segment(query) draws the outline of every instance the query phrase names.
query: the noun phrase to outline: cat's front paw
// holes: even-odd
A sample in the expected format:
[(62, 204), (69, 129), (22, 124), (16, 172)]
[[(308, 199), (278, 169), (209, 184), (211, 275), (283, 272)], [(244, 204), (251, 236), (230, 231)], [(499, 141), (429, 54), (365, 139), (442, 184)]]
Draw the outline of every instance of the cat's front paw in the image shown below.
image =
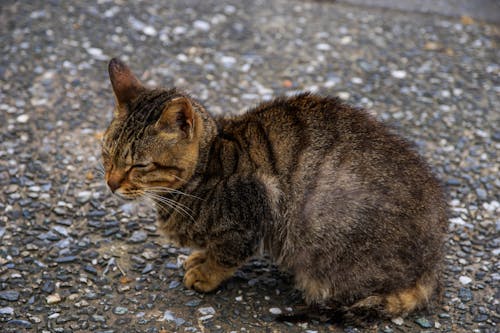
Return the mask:
[(202, 263), (192, 266), (186, 271), (183, 282), (187, 288), (194, 289), (200, 292), (209, 292), (214, 290), (225, 280), (232, 276), (235, 270), (231, 268), (230, 269), (216, 265), (205, 257), (205, 259)]
[(207, 257), (205, 251), (196, 251), (187, 257), (183, 264), (183, 268), (187, 271), (191, 268), (201, 264), (206, 261)]

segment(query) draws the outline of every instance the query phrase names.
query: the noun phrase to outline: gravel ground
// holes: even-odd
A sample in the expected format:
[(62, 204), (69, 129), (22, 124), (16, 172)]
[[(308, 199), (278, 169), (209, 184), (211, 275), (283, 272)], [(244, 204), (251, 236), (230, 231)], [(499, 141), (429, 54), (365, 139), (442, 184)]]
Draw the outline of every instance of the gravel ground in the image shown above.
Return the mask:
[(70, 1), (2, 2), (0, 14), (0, 186), (0, 332), (294, 332), (359, 332), (363, 329), (322, 324), (314, 321), (296, 324), (275, 322), (273, 315), (293, 310), (301, 302), (298, 293), (290, 288), (289, 277), (278, 272), (267, 260), (253, 259), (215, 294), (202, 295), (184, 288), (178, 260), (190, 250), (169, 246), (158, 233), (153, 213), (148, 207), (125, 204), (110, 196), (99, 173), (99, 138), (111, 117), (113, 101), (107, 75), (107, 61), (113, 56), (121, 56), (147, 84), (176, 85), (188, 90), (216, 114), (239, 113), (263, 99), (304, 90), (337, 95), (355, 105), (365, 107), (416, 143), (420, 151), (428, 158), (449, 189), (450, 222), (443, 302), (429, 311), (375, 325), (369, 332), (496, 332), (499, 321), (500, 188), (498, 153), (500, 146), (500, 74), (499, 27), (463, 19), (373, 9), (335, 3), (286, 0), (261, 1), (142, 1)]

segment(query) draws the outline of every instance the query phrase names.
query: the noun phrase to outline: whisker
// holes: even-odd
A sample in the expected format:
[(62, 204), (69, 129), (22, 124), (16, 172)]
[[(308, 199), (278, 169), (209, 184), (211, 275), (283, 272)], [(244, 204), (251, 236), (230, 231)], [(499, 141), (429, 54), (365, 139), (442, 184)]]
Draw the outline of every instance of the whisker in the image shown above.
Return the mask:
[[(173, 210), (181, 215), (191, 219), (191, 221), (196, 222), (194, 218), (191, 214), (181, 207), (174, 201), (172, 202), (165, 201), (158, 198), (153, 197), (149, 197), (152, 201), (157, 203), (156, 207), (168, 214), (172, 213), (169, 211), (164, 207), (161, 205), (163, 204), (173, 209)], [(150, 193), (146, 195), (150, 196), (152, 194)]]
[(190, 194), (177, 190), (166, 187), (160, 186), (152, 186), (154, 187), (150, 187), (146, 190), (152, 191), (156, 193), (166, 192), (169, 193), (173, 193), (182, 195), (195, 198), (200, 200), (204, 200), (204, 199), (194, 195)]
[(194, 212), (188, 207), (174, 200), (164, 197), (161, 196), (153, 192), (149, 192), (147, 189), (145, 192), (151, 198), (155, 201), (166, 204), (167, 205), (175, 210), (179, 213), (187, 217), (190, 217), (193, 222), (195, 222), (195, 221), (194, 217), (190, 214)]
[(164, 202), (173, 203), (175, 203), (175, 205), (180, 207), (186, 210), (187, 211), (193, 212), (189, 207), (176, 201), (172, 199), (161, 196), (157, 194), (149, 192), (154, 197), (155, 197)]

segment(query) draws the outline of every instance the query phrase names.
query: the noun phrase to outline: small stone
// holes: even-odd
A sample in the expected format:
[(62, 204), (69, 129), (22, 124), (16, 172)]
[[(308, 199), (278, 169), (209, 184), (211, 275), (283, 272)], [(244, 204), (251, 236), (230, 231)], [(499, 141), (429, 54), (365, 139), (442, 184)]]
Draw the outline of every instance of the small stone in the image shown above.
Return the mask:
[(98, 322), (105, 322), (106, 320), (104, 316), (96, 314), (92, 315), (92, 317), (93, 321)]
[(487, 197), (487, 193), (484, 189), (480, 188), (477, 188), (476, 191), (476, 193), (479, 199), (482, 200), (486, 200), (488, 196)]
[(399, 326), (403, 325), (404, 321), (405, 320), (401, 317), (397, 317), (390, 320), (395, 324)]
[(28, 321), (24, 320), (20, 320), (16, 319), (15, 320), (11, 320), (6, 323), (10, 326), (14, 326), (26, 328), (30, 329), (32, 326), (32, 324)]
[(343, 36), (340, 40), (340, 44), (345, 45), (350, 44), (352, 41), (352, 37), (350, 36)]
[(275, 315), (279, 315), (282, 314), (282, 310), (279, 308), (271, 308), (270, 307), (269, 312)]
[(68, 263), (73, 262), (78, 258), (75, 256), (64, 256), (66, 257), (61, 257), (54, 259), (54, 262), (59, 263)]
[(228, 67), (232, 67), (236, 62), (236, 58), (229, 56), (222, 56), (221, 58), (220, 56), (220, 61), (224, 66)]
[(454, 218), (450, 218), (449, 221), (450, 223), (458, 225), (465, 225), (466, 223), (461, 217), (458, 217)]
[(141, 230), (136, 230), (138, 231), (134, 231), (132, 235), (128, 240), (129, 242), (136, 243), (144, 242), (147, 238), (147, 233)]
[(146, 274), (150, 272), (154, 269), (154, 266), (151, 264), (149, 263), (148, 262), (144, 268), (141, 273), (144, 274)]
[(414, 321), (423, 328), (432, 328), (433, 326), (433, 325), (427, 318), (423, 317), (415, 319), (417, 320)]
[(85, 265), (84, 268), (85, 271), (92, 274), (97, 275), (97, 269), (90, 265)]
[(61, 301), (61, 297), (57, 292), (46, 297), (46, 300), (47, 304), (55, 304), (60, 302)]
[(198, 299), (195, 299), (191, 300), (185, 303), (185, 305), (190, 307), (194, 307), (198, 306), (201, 302), (202, 301)]
[(102, 49), (90, 47), (86, 49), (87, 53), (91, 55), (93, 57), (98, 60), (107, 60), (108, 57), (105, 54), (104, 55)]
[(118, 315), (123, 315), (127, 313), (128, 313), (128, 309), (126, 307), (118, 306), (113, 309), (113, 313), (114, 313)]
[(402, 70), (395, 70), (391, 72), (391, 74), (394, 78), (401, 79), (405, 78), (407, 74), (406, 71)]
[(472, 300), (473, 298), (472, 292), (467, 288), (460, 288), (458, 294), (458, 296), (462, 302), (468, 302)]
[(170, 282), (168, 288), (171, 289), (177, 288), (181, 283), (177, 280), (174, 280)]
[(203, 31), (209, 31), (210, 29), (210, 24), (208, 22), (200, 20), (196, 20), (195, 22), (194, 20), (193, 26), (195, 29)]
[(472, 320), (475, 322), (484, 322), (489, 318), (488, 315), (484, 314), (479, 314), (475, 316)]
[(316, 49), (320, 51), (327, 51), (331, 50), (331, 46), (328, 44), (324, 43), (320, 43), (316, 45)]
[(213, 317), (213, 315), (208, 315), (200, 317), (197, 319), (201, 321), (206, 321), (212, 319)]
[(152, 36), (156, 36), (157, 34), (157, 32), (155, 28), (151, 26), (146, 26), (143, 28), (143, 32), (145, 35)]
[(60, 317), (60, 313), (54, 313), (50, 315), (49, 314), (48, 319), (55, 319), (59, 317)]
[(92, 195), (92, 192), (88, 191), (82, 191), (78, 193), (76, 198), (77, 202), (81, 203), (82, 204), (87, 202), (91, 199)]
[(163, 320), (170, 321), (174, 321), (176, 317), (175, 316), (171, 311), (168, 310), (164, 312)]
[(208, 315), (213, 314), (211, 315), (215, 314), (215, 309), (212, 307), (201, 307), (203, 308), (199, 308), (198, 311), (199, 312), (203, 315)]
[(178, 35), (185, 34), (187, 32), (187, 28), (182, 26), (178, 26), (176, 27), (172, 30), (173, 34)]
[(472, 279), (469, 277), (465, 276), (461, 276), (460, 275), (459, 280), (462, 285), (466, 285), (472, 282)]
[(11, 307), (2, 307), (4, 308), (0, 308), (0, 315), (10, 315), (14, 314), (14, 309)]
[(42, 291), (43, 291), (49, 294), (54, 292), (55, 288), (55, 286), (54, 282), (49, 280), (44, 283), (42, 287)]
[(18, 116), (16, 119), (17, 122), (20, 123), (26, 123), (29, 119), (29, 115), (25, 114)]
[(17, 301), (19, 298), (19, 292), (14, 290), (7, 290), (5, 291), (0, 291), (0, 299), (6, 300), (9, 301)]
[(347, 92), (338, 92), (338, 97), (343, 100), (348, 100), (350, 98), (350, 94)]

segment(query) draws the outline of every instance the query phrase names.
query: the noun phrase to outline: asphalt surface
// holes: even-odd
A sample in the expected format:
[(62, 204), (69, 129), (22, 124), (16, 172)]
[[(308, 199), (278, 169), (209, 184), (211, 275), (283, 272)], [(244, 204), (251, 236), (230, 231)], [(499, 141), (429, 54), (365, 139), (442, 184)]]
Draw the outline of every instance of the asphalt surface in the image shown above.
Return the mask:
[[(0, 10), (0, 332), (10, 332), (458, 332), (498, 332), (499, 308), (500, 200), (499, 196), (500, 100), (499, 27), (468, 17), (454, 17), (320, 1), (147, 1), (103, 0), (95, 2), (40, 1), (35, 3), (2, 1)], [(182, 287), (183, 272), (177, 263), (189, 250), (172, 247), (158, 234), (153, 210), (146, 206), (125, 204), (109, 195), (99, 170), (99, 139), (112, 115), (113, 99), (106, 69), (108, 60), (115, 55), (128, 62), (143, 81), (151, 85), (177, 86), (188, 90), (215, 114), (236, 114), (270, 97), (307, 90), (336, 95), (357, 106), (364, 107), (414, 142), (449, 189), (450, 219), (442, 302), (430, 309), (404, 318), (380, 322), (367, 329), (324, 324), (314, 321), (295, 324), (275, 322), (274, 314), (291, 312), (301, 304), (300, 295), (290, 287), (290, 279), (265, 260), (253, 259), (216, 293), (203, 295)]]

